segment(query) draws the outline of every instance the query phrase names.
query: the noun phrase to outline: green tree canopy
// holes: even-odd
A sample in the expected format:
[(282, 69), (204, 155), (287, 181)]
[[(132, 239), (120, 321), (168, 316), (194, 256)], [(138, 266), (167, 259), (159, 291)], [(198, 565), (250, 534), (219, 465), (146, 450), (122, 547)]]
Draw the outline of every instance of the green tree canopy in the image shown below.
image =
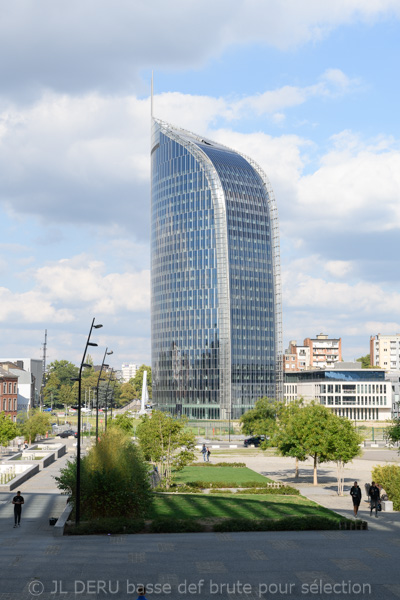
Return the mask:
[(356, 362), (360, 362), (363, 369), (371, 368), (375, 368), (377, 367), (372, 367), (370, 360), (370, 354), (367, 354), (367, 355), (360, 357), (356, 359)]
[(302, 436), (296, 425), (299, 415), (299, 411), (303, 410), (303, 400), (299, 399), (298, 401), (287, 404), (281, 407), (279, 414), (279, 423), (272, 442), (282, 456), (289, 456), (296, 459), (296, 468), (295, 477), (298, 477), (298, 461), (302, 461), (306, 460), (307, 456), (305, 449), (302, 442)]
[(120, 413), (113, 418), (110, 422), (110, 427), (116, 427), (122, 430), (131, 435), (133, 435), (134, 431), (134, 427), (135, 419), (127, 414), (125, 413)]
[(136, 429), (136, 435), (139, 440), (139, 445), (143, 452), (145, 459), (156, 464), (163, 483), (168, 490), (172, 481), (172, 470), (179, 470), (194, 460), (195, 438), (194, 434), (190, 431), (186, 430), (187, 418), (183, 417), (179, 419), (172, 417), (161, 411), (153, 411), (151, 416), (147, 415), (142, 416), (139, 424)]
[(277, 403), (275, 400), (265, 397), (256, 401), (254, 408), (246, 412), (241, 416), (240, 421), (242, 425), (242, 432), (248, 435), (265, 435), (269, 437), (274, 435), (276, 427), (276, 422), (280, 407), (280, 403)]
[(337, 467), (338, 495), (342, 496), (344, 487), (344, 465), (346, 464), (361, 454), (361, 450), (360, 445), (363, 439), (357, 432), (353, 423), (348, 419), (332, 414), (332, 418), (330, 424), (328, 432), (328, 452), (329, 460), (336, 461)]
[(48, 413), (44, 413), (36, 410), (32, 410), (21, 423), (20, 428), (21, 431), (24, 436), (30, 443), (35, 440), (37, 435), (45, 435), (47, 431), (51, 430), (50, 417)]
[(131, 383), (123, 383), (120, 387), (119, 393), (118, 402), (120, 406), (123, 406), (127, 404), (136, 398), (137, 398), (136, 391), (134, 387)]
[(61, 387), (66, 386), (72, 388), (74, 384), (74, 379), (78, 377), (79, 373), (79, 369), (67, 360), (57, 360), (50, 363), (48, 368), (45, 381), (44, 394), (44, 399), (47, 404), (52, 404), (50, 402), (61, 403), (59, 396)]
[(3, 412), (0, 412), (0, 445), (5, 446), (13, 439), (18, 435), (18, 428), (16, 424), (12, 420), (10, 416)]
[(318, 463), (334, 461), (338, 464), (338, 487), (339, 493), (343, 489), (340, 483), (340, 473), (344, 465), (360, 453), (359, 445), (362, 439), (357, 433), (352, 423), (346, 418), (337, 416), (329, 408), (314, 402), (303, 407), (300, 403), (289, 405), (283, 409), (280, 416), (279, 429), (274, 439), (280, 453), (286, 456), (292, 456), (301, 461), (309, 457), (313, 459), (314, 474), (313, 479), (314, 485), (318, 484), (317, 471)]

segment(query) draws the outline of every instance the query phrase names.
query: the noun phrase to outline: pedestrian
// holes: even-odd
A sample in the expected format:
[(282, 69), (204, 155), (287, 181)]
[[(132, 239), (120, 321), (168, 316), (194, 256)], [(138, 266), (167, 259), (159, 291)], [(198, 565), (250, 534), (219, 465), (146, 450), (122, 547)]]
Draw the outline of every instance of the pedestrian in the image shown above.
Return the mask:
[(207, 451), (206, 445), (204, 443), (203, 446), (201, 450), (202, 455), (203, 453), (203, 458), (204, 462), (206, 461)]
[(19, 527), (20, 527), (20, 523), (21, 517), (22, 506), (24, 503), (24, 499), (21, 495), (21, 491), (17, 491), (17, 495), (13, 497), (12, 503), (14, 506), (14, 528)]
[(380, 493), (380, 501), (386, 501), (388, 500), (388, 496), (385, 490), (382, 486), (383, 485), (378, 484), (378, 486)]
[(370, 502), (369, 489), (370, 491), (371, 484), (369, 483), (365, 483), (365, 491), (367, 496), (367, 500), (365, 501)]
[(137, 589), (138, 595), (138, 596), (137, 600), (146, 600), (145, 596), (146, 590), (144, 585), (138, 585)]
[(355, 481), (350, 491), (350, 494), (352, 498), (353, 504), (354, 516), (356, 517), (357, 515), (361, 500), (362, 496), (361, 489), (358, 485), (357, 481)]
[(375, 513), (376, 519), (378, 516), (378, 505), (380, 502), (380, 491), (378, 487), (376, 486), (374, 481), (372, 481), (371, 486), (369, 492), (371, 500), (370, 509), (370, 516), (372, 516), (372, 511), (375, 507)]
[(211, 453), (209, 447), (207, 447), (207, 462), (209, 462), (209, 458)]

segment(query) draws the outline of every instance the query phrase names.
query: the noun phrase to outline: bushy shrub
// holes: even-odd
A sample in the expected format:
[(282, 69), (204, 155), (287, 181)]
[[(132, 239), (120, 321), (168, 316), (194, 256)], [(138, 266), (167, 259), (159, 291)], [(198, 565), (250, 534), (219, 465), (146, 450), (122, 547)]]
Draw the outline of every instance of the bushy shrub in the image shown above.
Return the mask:
[(205, 530), (205, 525), (193, 519), (185, 519), (163, 518), (159, 518), (153, 520), (150, 525), (150, 533), (176, 533), (197, 532), (201, 532)]
[(210, 489), (210, 494), (232, 494), (234, 493), (232, 490), (228, 489), (229, 490), (219, 489)]
[(300, 495), (299, 490), (290, 486), (282, 486), (278, 488), (267, 487), (263, 488), (259, 488), (241, 489), (237, 491), (237, 494), (256, 494), (287, 495)]
[(143, 519), (135, 520), (130, 519), (124, 520), (118, 517), (119, 518), (107, 518), (85, 522), (81, 522), (78, 526), (73, 525), (66, 528), (66, 533), (70, 535), (83, 535), (106, 534), (131, 534), (138, 533), (144, 530), (145, 527), (145, 523)]
[(198, 467), (228, 467), (241, 468), (245, 468), (246, 464), (242, 462), (222, 462), (216, 463), (206, 462), (201, 462), (193, 463), (189, 466)]
[(185, 483), (187, 486), (194, 487), (199, 489), (210, 488), (238, 488), (236, 487), (245, 488), (268, 488), (269, 484), (268, 482), (257, 481), (243, 482), (239, 483), (222, 481), (189, 481)]
[(290, 516), (277, 519), (269, 519), (255, 520), (243, 518), (231, 519), (225, 519), (214, 525), (213, 530), (217, 532), (256, 531), (293, 531), (316, 530), (326, 530), (339, 529), (339, 521), (333, 518), (318, 516), (291, 517)]
[[(150, 486), (148, 471), (148, 467), (139, 449), (131, 440), (129, 435), (117, 428), (111, 428), (102, 436), (100, 440), (81, 461), (81, 520), (109, 517), (129, 517), (139, 518), (145, 516), (151, 504), (153, 497)], [(69, 494), (73, 504), (75, 503), (76, 485), (76, 458), (74, 462), (69, 462), (56, 479), (59, 488)]]
[(393, 503), (394, 510), (400, 510), (400, 467), (395, 465), (387, 465), (383, 466), (377, 465), (372, 471), (372, 477), (375, 482), (384, 488), (389, 498)]

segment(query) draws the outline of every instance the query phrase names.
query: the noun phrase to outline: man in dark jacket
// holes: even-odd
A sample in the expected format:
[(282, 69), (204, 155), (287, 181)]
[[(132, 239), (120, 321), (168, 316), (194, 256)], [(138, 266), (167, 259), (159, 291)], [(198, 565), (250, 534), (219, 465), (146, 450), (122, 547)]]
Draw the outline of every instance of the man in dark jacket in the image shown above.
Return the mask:
[(373, 481), (370, 488), (369, 493), (371, 499), (370, 510), (370, 516), (372, 515), (372, 511), (375, 507), (375, 513), (376, 519), (378, 516), (378, 505), (380, 501), (380, 491), (378, 487), (376, 486), (374, 481)]
[(353, 486), (350, 491), (350, 494), (352, 498), (353, 504), (354, 516), (356, 517), (357, 515), (361, 500), (362, 496), (361, 490), (359, 486), (358, 485), (357, 481), (355, 481)]

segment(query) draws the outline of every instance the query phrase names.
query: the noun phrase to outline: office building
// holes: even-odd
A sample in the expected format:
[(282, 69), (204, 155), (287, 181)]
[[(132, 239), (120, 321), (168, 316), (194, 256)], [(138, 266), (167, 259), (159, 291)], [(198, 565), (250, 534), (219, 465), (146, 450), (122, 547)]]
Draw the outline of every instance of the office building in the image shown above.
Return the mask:
[(195, 419), (220, 419), (236, 418), (252, 407), (258, 398), (282, 396), (281, 316), (278, 221), (274, 197), (266, 176), (252, 160), (220, 144), (154, 119), (152, 130), (152, 214), (151, 218), (152, 360), (153, 402), (157, 407), (175, 414), (184, 414)]
[(370, 341), (370, 358), (371, 366), (375, 366), (387, 370), (400, 370), (400, 334), (388, 335), (377, 334), (376, 336), (371, 336)]
[(384, 370), (360, 369), (360, 363), (341, 363), (325, 370), (320, 369), (302, 372), (286, 373), (284, 383), (285, 398), (288, 403), (302, 397), (306, 403), (315, 400), (331, 409), (336, 414), (357, 421), (384, 421), (391, 418), (393, 398), (391, 382), (386, 379)]

